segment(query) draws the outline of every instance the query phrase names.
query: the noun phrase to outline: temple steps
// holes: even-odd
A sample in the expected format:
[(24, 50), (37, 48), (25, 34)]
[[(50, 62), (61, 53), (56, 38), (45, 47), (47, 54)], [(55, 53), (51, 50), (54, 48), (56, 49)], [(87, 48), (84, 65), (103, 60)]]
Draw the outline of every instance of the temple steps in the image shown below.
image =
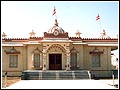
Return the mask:
[(22, 71), (21, 80), (70, 80), (85, 79), (91, 79), (90, 76), (90, 75), (89, 71), (85, 70), (68, 70), (70, 71), (62, 70), (59, 71), (49, 70), (44, 71), (40, 70), (27, 70), (23, 72)]

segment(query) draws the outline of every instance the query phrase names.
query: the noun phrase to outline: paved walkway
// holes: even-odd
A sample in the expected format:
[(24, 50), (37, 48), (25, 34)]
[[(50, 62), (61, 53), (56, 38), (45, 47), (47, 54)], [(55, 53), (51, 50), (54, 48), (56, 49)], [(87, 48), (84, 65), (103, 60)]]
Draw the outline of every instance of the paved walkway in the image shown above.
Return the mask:
[[(114, 88), (116, 87), (112, 86), (113, 84), (113, 80), (22, 80), (8, 87), (4, 88), (5, 89), (117, 89), (119, 88)], [(118, 84), (118, 82), (120, 81), (116, 80), (115, 79), (114, 84)]]

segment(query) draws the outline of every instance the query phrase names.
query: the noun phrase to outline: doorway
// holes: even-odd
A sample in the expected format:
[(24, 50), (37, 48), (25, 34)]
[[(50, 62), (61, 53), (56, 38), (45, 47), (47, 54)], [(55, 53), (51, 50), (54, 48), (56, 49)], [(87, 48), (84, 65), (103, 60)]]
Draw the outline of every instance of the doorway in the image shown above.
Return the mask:
[(49, 54), (49, 70), (61, 70), (62, 68), (62, 54)]

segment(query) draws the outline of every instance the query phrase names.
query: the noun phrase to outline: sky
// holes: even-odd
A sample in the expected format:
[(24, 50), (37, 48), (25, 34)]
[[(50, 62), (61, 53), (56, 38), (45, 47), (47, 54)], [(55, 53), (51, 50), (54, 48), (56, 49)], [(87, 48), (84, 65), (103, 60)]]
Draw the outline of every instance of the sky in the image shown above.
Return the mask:
[[(75, 34), (78, 30), (82, 33), (81, 36), (82, 38), (86, 37), (90, 38), (99, 37), (103, 29), (105, 29), (107, 36), (108, 34), (111, 38), (118, 34), (119, 29), (118, 28), (118, 19), (119, 21), (118, 12), (118, 2), (104, 2), (96, 2), (92, 1), (88, 2), (84, 1), (85, 2), (77, 1), (1, 1), (1, 28), (2, 32), (5, 32), (9, 38), (14, 37), (29, 37), (29, 34), (33, 29), (36, 34), (36, 36), (41, 37), (43, 36), (43, 32), (47, 32), (49, 28), (51, 28), (54, 24), (55, 14), (53, 17), (52, 15), (54, 7), (55, 5), (56, 10), (56, 14), (59, 25), (62, 28), (67, 32), (69, 32), (69, 36), (74, 36)], [(99, 13), (100, 19), (96, 21), (96, 17)]]
[[(99, 38), (100, 34), (104, 28), (105, 32), (106, 30), (106, 34), (112, 38), (116, 37), (117, 34), (119, 34), (119, 26), (118, 28), (119, 22), (119, 2), (117, 1), (71, 1), (1, 1), (1, 34), (4, 32), (7, 36), (7, 38), (29, 38), (29, 33), (33, 31), (37, 34), (34, 36), (39, 37), (43, 37), (43, 33), (46, 32), (48, 32), (49, 28), (50, 28), (54, 25), (55, 15), (53, 15), (54, 5), (56, 9), (56, 14), (59, 25), (65, 32), (68, 32), (70, 37), (72, 37), (76, 35), (74, 34), (78, 31), (82, 33), (81, 36), (83, 38)], [(96, 18), (99, 13), (100, 19), (96, 21)]]

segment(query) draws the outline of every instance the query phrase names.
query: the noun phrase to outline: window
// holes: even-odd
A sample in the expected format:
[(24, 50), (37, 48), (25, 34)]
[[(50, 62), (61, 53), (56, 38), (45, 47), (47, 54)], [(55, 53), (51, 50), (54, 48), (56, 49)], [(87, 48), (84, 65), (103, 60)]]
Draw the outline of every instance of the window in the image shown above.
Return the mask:
[(100, 67), (100, 54), (93, 54), (92, 57), (92, 66), (95, 67)]
[(70, 60), (71, 67), (77, 67), (77, 53), (71, 53), (71, 62)]
[(18, 66), (18, 55), (10, 55), (9, 58), (9, 67), (12, 68), (17, 68)]
[(71, 59), (70, 60), (71, 68), (76, 68), (77, 66), (77, 57), (78, 59), (77, 54), (79, 53), (74, 47), (70, 50), (71, 54)]
[(34, 67), (40, 67), (40, 54), (38, 53), (39, 54), (34, 54)]

